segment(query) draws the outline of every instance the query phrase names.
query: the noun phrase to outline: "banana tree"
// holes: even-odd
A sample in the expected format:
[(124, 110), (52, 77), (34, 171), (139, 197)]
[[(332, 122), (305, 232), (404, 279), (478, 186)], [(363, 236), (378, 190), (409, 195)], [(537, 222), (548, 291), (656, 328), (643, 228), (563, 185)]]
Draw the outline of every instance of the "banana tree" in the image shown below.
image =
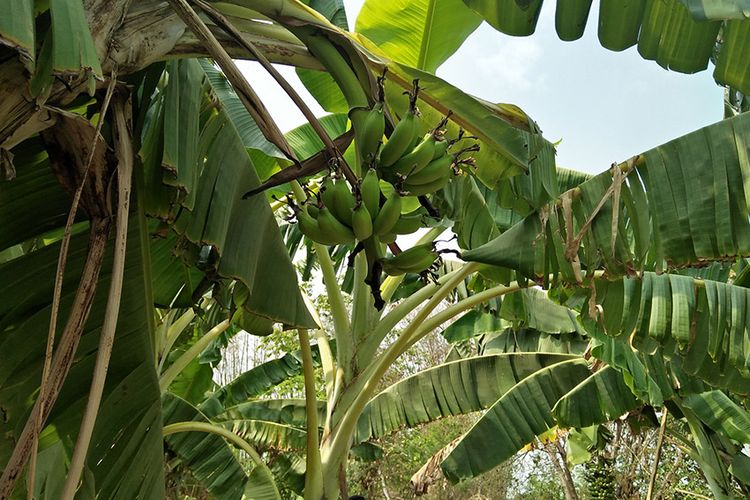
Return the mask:
[[(627, 292), (643, 283), (648, 320), (643, 348), (652, 357), (667, 348), (691, 362), (706, 384), (741, 392), (744, 386), (742, 293), (717, 285), (690, 302), (687, 280), (644, 279), (642, 273), (746, 255), (744, 193), (733, 180), (745, 178), (748, 166), (742, 115), (700, 135), (631, 161), (562, 195), (559, 205), (548, 205), (576, 175), (554, 169), (554, 147), (540, 135), (535, 123), (514, 105), (492, 105), (464, 93), (430, 74), (478, 24), (481, 18), (458, 1), (444, 11), (427, 1), (399, 19), (361, 18), (359, 33), (349, 34), (303, 3), (253, 0), (213, 3), (54, 0), (42, 6), (26, 1), (0, 6), (0, 38), (5, 56), (0, 91), (0, 159), (4, 180), (2, 274), (8, 296), (2, 318), (4, 352), (15, 353), (3, 367), (1, 409), (11, 431), (3, 437), (0, 497), (9, 496), (29, 459), (28, 487), (56, 496), (61, 473), (63, 498), (90, 491), (102, 496), (163, 496), (161, 433), (217, 430), (204, 425), (162, 427), (162, 390), (185, 366), (159, 371), (159, 355), (174, 337), (156, 335), (153, 306), (184, 307), (231, 288), (231, 320), (250, 331), (267, 332), (274, 321), (298, 329), (306, 387), (306, 497), (337, 497), (340, 477), (363, 414), (388, 366), (418, 340), (463, 311), (535, 284), (596, 290), (604, 280), (637, 273)], [(747, 94), (746, 20), (694, 21), (680, 3), (642, 2), (650, 14), (613, 11), (603, 19), (624, 49), (634, 30), (643, 34), (644, 56), (683, 72), (698, 70), (721, 29), (723, 45), (717, 59), (717, 78)], [(280, 174), (296, 198), (297, 217), (319, 264), (332, 309), (336, 350), (307, 309), (266, 198), (255, 193), (261, 185), (255, 168), (264, 166)], [(301, 156), (280, 131), (230, 58), (245, 57), (260, 61), (300, 105), (322, 147), (321, 153)], [(355, 236), (365, 249), (352, 258), (351, 311), (347, 308), (328, 246), (355, 246), (351, 228), (327, 215), (325, 179), (302, 188), (298, 181), (332, 165), (336, 171), (338, 191), (386, 217), (357, 225)], [(430, 244), (448, 225), (434, 216), (437, 208), (450, 216), (466, 259), (487, 262), (461, 264), (382, 311), (400, 293), (401, 271), (422, 270), (405, 262), (436, 257)], [(346, 137), (336, 141), (268, 62), (292, 64), (308, 71), (302, 76), (324, 106), (348, 113), (356, 144), (346, 152)], [(706, 231), (705, 210), (694, 197), (683, 207), (679, 189), (664, 181), (664, 171), (691, 182), (711, 173), (706, 206), (722, 210), (714, 231)], [(393, 243), (402, 211), (417, 211), (420, 224), (433, 226), (412, 254)], [(613, 311), (604, 324), (608, 336), (633, 317), (623, 312), (638, 300), (607, 290), (608, 306), (593, 292), (585, 304)], [(308, 330), (317, 338), (328, 398), (320, 438)], [(700, 350), (688, 319), (701, 317), (711, 326), (712, 349), (730, 363), (689, 358)], [(443, 156), (429, 155), (413, 142), (452, 147), (448, 164), (463, 178), (451, 179)], [(45, 451), (71, 457), (69, 471), (35, 465)], [(512, 3), (497, 2), (515, 24), (533, 20), (541, 1), (520, 14)], [(425, 28), (386, 44), (387, 32), (416, 19)], [(564, 386), (590, 373), (582, 360), (566, 363)], [(225, 429), (217, 432), (256, 458), (258, 475), (270, 476), (247, 443)], [(381, 182), (362, 193), (369, 166), (375, 166)], [(711, 450), (700, 420), (691, 420), (702, 449)], [(407, 326), (392, 343), (382, 344), (392, 329), (408, 316)], [(713, 169), (687, 169), (695, 152)], [(736, 16), (739, 11), (704, 10), (705, 17)], [(98, 284), (110, 283), (109, 299), (95, 293)], [(225, 81), (212, 65), (194, 58), (209, 57), (224, 71)], [(454, 295), (454, 303), (432, 315), (445, 298)], [(438, 29), (450, 17), (461, 30)], [(344, 196), (339, 218), (346, 220), (349, 200)], [(690, 232), (677, 234), (679, 220), (688, 221)], [(68, 322), (56, 342), (58, 316)], [(198, 415), (176, 402), (186, 420)], [(417, 172), (437, 159), (444, 167)], [(566, 17), (580, 23), (588, 9)], [(276, 495), (272, 486), (251, 495)], [(662, 22), (659, 7), (675, 15)], [(380, 282), (379, 269), (395, 275)], [(9, 291), (29, 286), (21, 298)], [(388, 148), (397, 162), (382, 158)], [(675, 201), (669, 210), (667, 184)]]

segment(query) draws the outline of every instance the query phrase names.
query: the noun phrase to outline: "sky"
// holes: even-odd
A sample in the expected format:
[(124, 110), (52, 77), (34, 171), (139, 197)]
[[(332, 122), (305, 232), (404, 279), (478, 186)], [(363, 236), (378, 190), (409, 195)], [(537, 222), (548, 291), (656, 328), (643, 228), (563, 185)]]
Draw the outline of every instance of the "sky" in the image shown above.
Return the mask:
[[(601, 48), (596, 35), (598, 2), (594, 2), (586, 31), (580, 40), (573, 42), (560, 41), (554, 30), (554, 2), (548, 0), (544, 4), (535, 35), (523, 38), (506, 36), (484, 23), (467, 39), (460, 49), (437, 70), (437, 75), (466, 92), (490, 101), (517, 104), (537, 122), (548, 140), (559, 142), (557, 160), (559, 166), (592, 173), (603, 172), (614, 162), (623, 161), (634, 155), (721, 119), (723, 112), (723, 90), (712, 79), (712, 65), (705, 71), (692, 75), (666, 71), (655, 63), (641, 58), (634, 47), (618, 53)], [(277, 85), (253, 62), (239, 62), (250, 81), (284, 132), (304, 123), (303, 117)], [(324, 114), (301, 84), (292, 68), (280, 67), (281, 72), (300, 92), (318, 115)], [(364, 0), (344, 0), (350, 25), (352, 26)]]

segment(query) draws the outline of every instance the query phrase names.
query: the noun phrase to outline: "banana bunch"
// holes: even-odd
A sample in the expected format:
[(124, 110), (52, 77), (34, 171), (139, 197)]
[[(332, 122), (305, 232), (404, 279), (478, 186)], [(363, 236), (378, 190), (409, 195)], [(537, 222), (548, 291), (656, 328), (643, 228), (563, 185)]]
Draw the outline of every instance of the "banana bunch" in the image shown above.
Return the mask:
[(449, 142), (444, 138), (441, 130), (433, 130), (420, 138), (420, 126), (419, 119), (416, 114), (410, 111), (405, 116), (395, 127), (389, 139), (382, 148), (379, 159), (379, 165), (382, 177), (393, 184), (398, 185), (411, 196), (419, 196), (429, 194), (443, 188), (449, 180), (453, 171), (452, 166), (455, 160), (454, 156), (448, 153)]
[(422, 227), (426, 211), (422, 208), (406, 214), (402, 214), (402, 197), (397, 191), (381, 204), (381, 194), (379, 178), (375, 169), (370, 169), (351, 191), (345, 179), (328, 177), (323, 182), (318, 196), (309, 199), (300, 207), (295, 207), (296, 216), (301, 232), (318, 243), (329, 245), (351, 244), (355, 241), (363, 242), (374, 236), (382, 243), (392, 243), (399, 234), (410, 234)]

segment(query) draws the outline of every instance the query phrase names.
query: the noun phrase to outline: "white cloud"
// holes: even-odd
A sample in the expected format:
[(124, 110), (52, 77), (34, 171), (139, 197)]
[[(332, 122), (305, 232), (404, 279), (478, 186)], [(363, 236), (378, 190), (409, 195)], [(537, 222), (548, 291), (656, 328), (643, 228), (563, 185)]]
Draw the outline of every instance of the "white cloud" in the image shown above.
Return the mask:
[(491, 82), (497, 89), (523, 91), (527, 91), (533, 88), (539, 90), (544, 87), (546, 78), (539, 65), (543, 52), (540, 44), (533, 39), (525, 38), (504, 38), (500, 41), (496, 41), (489, 55), (477, 57), (476, 62), (480, 74)]

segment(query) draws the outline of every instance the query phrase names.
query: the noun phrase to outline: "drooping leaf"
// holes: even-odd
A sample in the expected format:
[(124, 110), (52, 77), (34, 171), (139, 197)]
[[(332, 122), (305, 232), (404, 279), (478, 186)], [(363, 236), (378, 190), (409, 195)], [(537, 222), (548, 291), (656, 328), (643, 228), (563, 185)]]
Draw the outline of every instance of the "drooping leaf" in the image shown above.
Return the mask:
[[(218, 390), (215, 395), (227, 406), (245, 401), (251, 398), (259, 396), (282, 382), (302, 373), (302, 363), (301, 352), (288, 353), (279, 358), (271, 360), (254, 367), (238, 376), (233, 380)], [(320, 360), (318, 351), (316, 348), (313, 352), (313, 362), (319, 364)]]
[(82, 2), (65, 0), (49, 0), (51, 25), (46, 34), (40, 54), (37, 59), (36, 73), (31, 83), (31, 92), (35, 96), (41, 95), (48, 91), (55, 77), (61, 78), (65, 81), (74, 81), (81, 79), (88, 82), (89, 93), (93, 94), (94, 86), (94, 77), (102, 77), (102, 69), (91, 34)]
[(579, 358), (573, 358), (542, 368), (514, 385), (495, 402), (482, 417), (462, 438), (441, 464), (441, 468), (448, 479), (453, 482), (474, 477), (496, 466), (512, 456), (540, 434), (555, 426), (552, 409), (558, 400), (590, 376), (586, 362)]
[(553, 408), (552, 412), (557, 423), (561, 426), (582, 428), (613, 420), (628, 412), (642, 405), (630, 390), (624, 382), (622, 374), (613, 367), (607, 366), (595, 373), (560, 399)]
[[(260, 420), (299, 427), (306, 427), (306, 413), (305, 400), (299, 399), (273, 398), (275, 399), (262, 399), (244, 402), (231, 407), (213, 417), (217, 421), (228, 421), (248, 419), (253, 420)], [(325, 423), (326, 401), (318, 401), (318, 421), (321, 426)]]
[[(177, 232), (195, 244), (211, 246), (218, 256), (215, 268), (219, 275), (240, 280), (251, 292), (244, 306), (250, 312), (276, 322), (304, 327), (316, 327), (299, 293), (294, 270), (285, 250), (279, 230), (270, 208), (264, 198), (258, 196), (242, 201), (242, 195), (260, 183), (235, 125), (221, 109), (209, 113), (202, 125), (199, 156), (206, 160), (193, 168), (201, 169), (195, 193), (195, 203), (191, 210), (182, 210), (175, 226)], [(276, 283), (271, 294), (266, 283)]]
[[(576, 255), (582, 268), (593, 269), (604, 267), (611, 276), (621, 275), (630, 270), (657, 269), (681, 267), (750, 253), (750, 227), (747, 204), (750, 194), (745, 192), (743, 180), (750, 175), (749, 144), (745, 137), (750, 125), (750, 115), (742, 114), (696, 131), (646, 152), (631, 163), (625, 179), (613, 171), (600, 174), (561, 196), (557, 201), (530, 215), (494, 240), (483, 246), (463, 253), (464, 259), (512, 268), (526, 275), (541, 278), (550, 273), (559, 273), (565, 278), (576, 281), (573, 259), (568, 255)], [(616, 210), (618, 217), (616, 224), (612, 220)]]
[(509, 35), (520, 36), (526, 36), (534, 33), (537, 21), (541, 10), (542, 0), (525, 0), (521, 1), (511, 0), (463, 0), (469, 7), (481, 14), (488, 23), (500, 31)]
[(184, 192), (182, 204), (189, 209), (193, 209), (199, 174), (200, 174), (198, 153), (199, 145), (200, 115), (203, 73), (200, 65), (194, 60), (178, 60), (167, 63), (168, 81), (163, 93), (164, 98), (163, 119), (163, 155), (161, 165), (164, 170), (163, 183), (177, 187)]
[(355, 436), (355, 443), (375, 437), (379, 437), (405, 426), (410, 427), (444, 417), (478, 411), (494, 404), (502, 395), (516, 387), (519, 382), (550, 365), (577, 358), (577, 356), (561, 354), (518, 353), (476, 357), (446, 363), (411, 376), (384, 390), (370, 401), (359, 419)]
[(539, 352), (569, 354), (583, 354), (588, 344), (588, 339), (574, 332), (568, 333), (552, 334), (528, 328), (507, 328), (501, 331), (486, 334), (482, 340), (480, 347), (480, 353), (485, 355), (518, 352)]
[(251, 444), (260, 448), (268, 448), (283, 451), (306, 451), (307, 431), (303, 428), (261, 420), (245, 420), (234, 420), (222, 422), (222, 425), (228, 428)]
[(580, 330), (576, 320), (577, 312), (555, 303), (549, 299), (544, 291), (534, 288), (526, 288), (508, 295), (504, 298), (499, 315), (504, 319), (520, 326), (526, 326), (547, 333), (565, 333), (576, 332)]
[[(226, 115), (233, 125), (245, 148), (257, 150), (271, 157), (278, 158), (286, 158), (280, 150), (266, 139), (226, 78), (209, 60), (199, 60), (200, 67), (205, 74), (209, 86), (224, 110)], [(195, 64), (194, 60), (191, 64)]]
[(689, 394), (683, 400), (683, 404), (690, 409), (711, 429), (729, 438), (742, 443), (750, 443), (750, 414), (720, 390), (714, 390), (697, 394)]
[[(195, 431), (172, 434), (164, 438), (168, 446), (190, 470), (194, 477), (209, 491), (218, 498), (240, 499), (248, 478), (240, 463), (233, 453), (228, 443), (221, 436)], [(209, 422), (208, 418), (188, 402), (168, 393), (163, 399), (164, 425), (187, 421)]]
[[(637, 44), (640, 55), (648, 60), (653, 60), (663, 67), (685, 73), (693, 73), (706, 69), (713, 52), (723, 20), (727, 20), (722, 38), (725, 44), (719, 50), (721, 60), (714, 75), (719, 84), (728, 84), (746, 93), (750, 92), (747, 33), (750, 25), (750, 7), (746, 0), (663, 0), (659, 1), (637, 0), (626, 1), (614, 0), (602, 0), (599, 10), (598, 35), (601, 45), (609, 50), (622, 51)], [(463, 0), (467, 5), (476, 11), (495, 28), (508, 35), (523, 36), (532, 34), (535, 30), (543, 0)], [(573, 40), (581, 37), (590, 13), (590, 0), (557, 0), (555, 22), (558, 36), (563, 40)]]
[(488, 313), (483, 313), (476, 310), (472, 310), (462, 316), (451, 324), (441, 332), (444, 338), (450, 343), (452, 343), (489, 333), (500, 331), (502, 328), (501, 320), (496, 316)]
[(602, 305), (603, 314), (602, 323), (609, 336), (631, 338), (634, 346), (645, 353), (653, 353), (658, 346), (666, 353), (673, 353), (682, 359), (681, 368), (687, 375), (696, 375), (715, 387), (727, 388), (744, 395), (750, 391), (749, 365), (750, 353), (747, 349), (748, 310), (750, 297), (749, 289), (709, 280), (695, 280), (691, 277), (665, 274), (661, 275), (645, 272), (642, 280), (627, 279), (610, 282), (603, 280), (597, 281), (597, 302)]

